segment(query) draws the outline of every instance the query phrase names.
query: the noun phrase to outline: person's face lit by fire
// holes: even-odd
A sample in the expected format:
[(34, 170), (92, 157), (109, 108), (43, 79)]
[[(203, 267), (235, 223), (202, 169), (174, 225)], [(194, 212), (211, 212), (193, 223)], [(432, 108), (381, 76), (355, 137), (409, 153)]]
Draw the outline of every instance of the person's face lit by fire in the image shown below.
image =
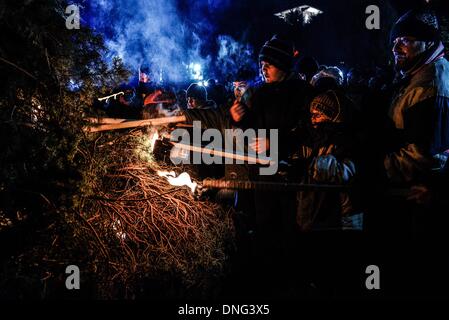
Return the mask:
[(247, 89), (248, 87), (248, 83), (245, 81), (235, 81), (237, 82), (233, 82), (234, 94), (236, 99), (241, 99), (241, 98)]
[(420, 41), (413, 37), (403, 36), (405, 37), (399, 37), (394, 40), (392, 49), (394, 56), (395, 65), (397, 70), (402, 71), (407, 71), (416, 64), (419, 57), (427, 48), (430, 44), (424, 41)]
[(196, 105), (195, 107), (195, 100), (191, 97), (187, 97), (187, 108), (190, 109), (195, 109)]
[(287, 74), (273, 65), (268, 62), (264, 61), (261, 61), (261, 69), (263, 76), (265, 82), (268, 83), (280, 82), (280, 81), (284, 80)]
[(150, 82), (150, 78), (148, 74), (144, 72), (140, 72), (139, 75), (139, 82), (146, 83)]
[(187, 108), (190, 109), (195, 109), (200, 108), (203, 104), (204, 106), (204, 102), (193, 97), (187, 97)]
[(327, 116), (322, 112), (321, 112), (316, 104), (312, 103), (311, 107), (310, 108), (310, 113), (312, 126), (315, 128), (321, 123), (330, 122), (333, 120)]

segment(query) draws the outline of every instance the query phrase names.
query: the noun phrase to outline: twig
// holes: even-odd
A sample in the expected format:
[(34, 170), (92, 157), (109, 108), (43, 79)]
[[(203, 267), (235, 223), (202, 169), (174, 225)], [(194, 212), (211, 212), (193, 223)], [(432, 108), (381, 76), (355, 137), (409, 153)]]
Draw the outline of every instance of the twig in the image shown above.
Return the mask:
[(11, 62), (1, 57), (0, 56), (0, 60), (14, 67), (27, 75), (33, 79), (37, 81), (38, 79), (30, 73), (22, 68)]

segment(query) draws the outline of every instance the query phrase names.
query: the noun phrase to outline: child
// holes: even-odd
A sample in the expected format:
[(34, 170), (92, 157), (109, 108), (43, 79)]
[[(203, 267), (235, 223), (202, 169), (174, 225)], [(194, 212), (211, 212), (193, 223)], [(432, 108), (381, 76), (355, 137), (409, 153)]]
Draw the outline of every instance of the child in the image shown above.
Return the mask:
[[(350, 129), (349, 120), (350, 102), (340, 90), (328, 90), (314, 98), (310, 105), (310, 109), (312, 129), (306, 143), (301, 147), (299, 156), (307, 161), (307, 168), (303, 183), (318, 184), (329, 184), (346, 185), (354, 181), (356, 173), (355, 157), (357, 148), (355, 138)], [(301, 231), (320, 230), (343, 230), (350, 229), (361, 230), (363, 213), (358, 211), (354, 202), (354, 195), (350, 190), (344, 191), (298, 191), (297, 198), (299, 202), (297, 212), (297, 222)]]

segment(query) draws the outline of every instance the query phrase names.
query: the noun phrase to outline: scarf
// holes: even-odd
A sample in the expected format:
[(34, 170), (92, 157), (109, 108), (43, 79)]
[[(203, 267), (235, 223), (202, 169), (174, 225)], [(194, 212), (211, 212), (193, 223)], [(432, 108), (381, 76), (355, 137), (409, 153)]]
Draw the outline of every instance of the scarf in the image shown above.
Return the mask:
[(412, 77), (416, 74), (424, 67), (428, 65), (433, 63), (444, 56), (444, 46), (441, 41), (435, 45), (431, 47), (426, 51), (425, 51), (415, 64), (408, 70), (403, 72), (398, 72), (398, 73), (394, 81), (394, 86), (397, 88), (401, 87), (409, 82)]

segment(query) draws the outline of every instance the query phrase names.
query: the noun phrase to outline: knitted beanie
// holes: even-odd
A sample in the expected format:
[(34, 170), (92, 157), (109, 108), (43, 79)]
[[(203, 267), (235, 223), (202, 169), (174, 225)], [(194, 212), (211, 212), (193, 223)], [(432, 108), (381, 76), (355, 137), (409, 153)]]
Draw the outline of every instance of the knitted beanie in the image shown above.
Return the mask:
[(207, 92), (205, 88), (196, 83), (192, 83), (188, 88), (186, 91), (186, 98), (192, 97), (193, 98), (199, 100), (206, 101), (207, 99)]
[(287, 72), (291, 71), (293, 65), (294, 55), (294, 51), (293, 44), (280, 38), (275, 34), (271, 39), (264, 44), (260, 51), (259, 56), (259, 61), (264, 61), (268, 62), (276, 67), (281, 70)]
[(427, 9), (414, 9), (409, 11), (399, 18), (393, 27), (390, 38), (392, 42), (399, 37), (408, 36), (417, 38), (417, 40), (426, 41), (437, 41), (440, 39), (440, 35), (438, 23), (437, 19), (434, 13)]
[(338, 122), (341, 111), (340, 103), (338, 98), (334, 91), (330, 90), (326, 92), (319, 95), (312, 100), (311, 105), (311, 109), (317, 111), (325, 116), (334, 122)]
[(337, 85), (340, 86), (343, 84), (344, 79), (344, 75), (343, 73), (338, 67), (334, 66), (329, 66), (331, 67), (326, 67), (321, 70), (313, 76), (310, 82), (312, 86), (316, 86), (316, 83), (321, 79), (326, 78), (330, 78), (334, 79)]

